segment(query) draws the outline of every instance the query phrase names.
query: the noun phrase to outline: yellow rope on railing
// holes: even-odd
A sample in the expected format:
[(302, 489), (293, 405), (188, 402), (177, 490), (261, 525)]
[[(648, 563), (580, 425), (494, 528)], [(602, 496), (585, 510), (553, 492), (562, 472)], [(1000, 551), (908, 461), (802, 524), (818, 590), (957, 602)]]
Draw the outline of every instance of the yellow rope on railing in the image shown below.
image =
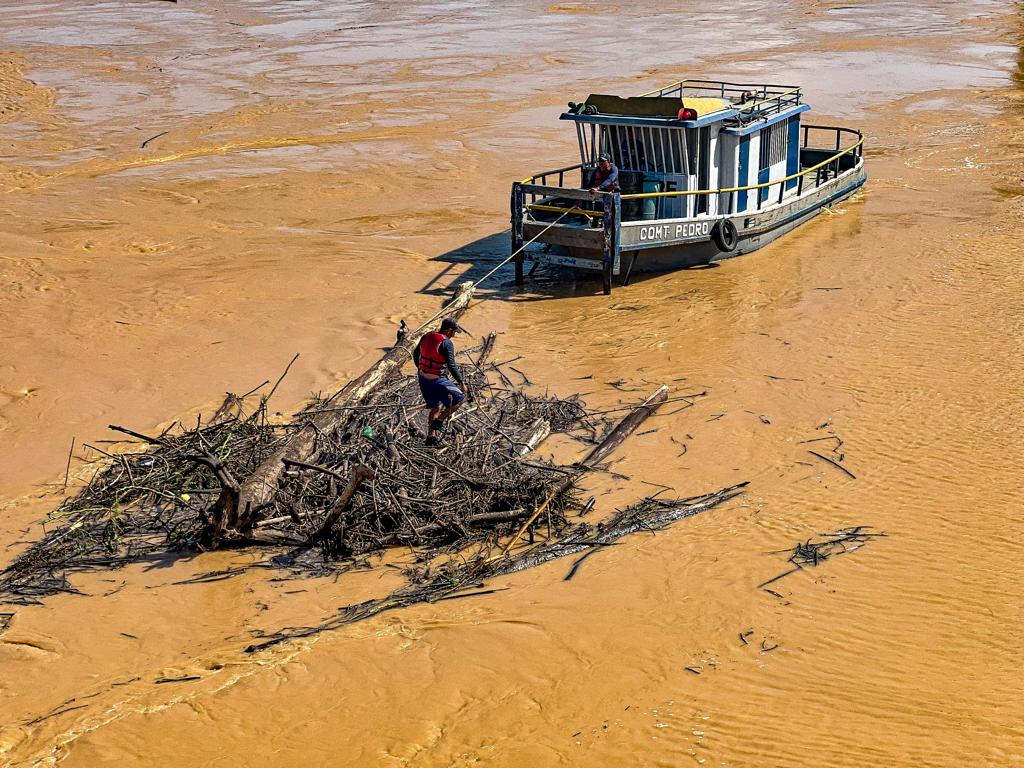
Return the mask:
[(790, 181), (813, 172), (860, 147), (865, 142), (862, 136), (856, 143), (816, 165), (786, 177), (754, 185), (726, 188), (722, 188), (715, 190), (688, 190), (652, 193), (638, 193), (621, 195), (622, 200), (694, 195), (715, 194), (754, 190), (770, 187)]
[[(741, 187), (724, 188), (716, 190), (689, 190), (653, 193), (638, 193), (621, 195), (620, 200), (635, 199), (642, 199), (690, 195), (717, 194), (747, 191), (775, 186), (811, 173), (856, 149), (864, 143), (863, 136), (858, 142), (818, 164), (795, 174), (777, 180)], [(539, 204), (532, 204), (525, 206), (531, 210), (543, 210), (565, 214), (572, 213), (577, 213), (593, 217), (603, 216), (603, 213), (587, 211), (581, 209)]]

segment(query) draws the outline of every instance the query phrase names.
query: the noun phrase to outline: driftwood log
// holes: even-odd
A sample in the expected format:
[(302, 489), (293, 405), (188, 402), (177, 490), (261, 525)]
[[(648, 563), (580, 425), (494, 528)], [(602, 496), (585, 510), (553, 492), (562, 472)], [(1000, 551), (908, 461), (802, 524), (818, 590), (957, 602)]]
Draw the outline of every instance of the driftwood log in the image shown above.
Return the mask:
[(425, 333), (431, 330), (445, 318), (458, 318), (466, 310), (473, 295), (473, 283), (465, 282), (460, 285), (451, 299), (434, 319), (434, 323), (409, 334), (364, 373), (351, 381), (330, 399), (331, 409), (313, 415), (284, 446), (269, 457), (239, 484), (237, 492), (225, 492), (223, 508), (218, 510), (212, 533), (206, 545), (211, 548), (217, 548), (225, 531), (234, 530), (244, 535), (252, 531), (258, 521), (260, 513), (272, 506), (287, 462), (315, 463), (319, 435), (332, 434), (343, 428), (352, 417), (352, 407), (363, 403), (384, 384), (398, 374)]
[(548, 421), (541, 419), (537, 419), (531, 427), (530, 433), (527, 437), (523, 444), (517, 447), (516, 454), (521, 457), (533, 450), (545, 440), (551, 434), (551, 426)]
[(322, 538), (327, 533), (350, 506), (355, 493), (363, 482), (373, 479), (374, 475), (372, 470), (364, 466), (357, 466), (353, 472), (346, 487), (325, 516), (322, 524), (314, 535), (316, 539)]
[(577, 466), (579, 471), (568, 475), (562, 480), (554, 485), (547, 498), (524, 523), (505, 546), (502, 555), (506, 556), (519, 539), (548, 507), (552, 500), (572, 487), (583, 473), (591, 470), (606, 458), (656, 410), (667, 398), (669, 388), (663, 384), (657, 391), (623, 418), (608, 434)]
[(669, 388), (663, 384), (655, 393), (629, 413), (580, 463), (580, 467), (585, 471), (593, 468), (607, 457), (649, 416), (667, 399)]

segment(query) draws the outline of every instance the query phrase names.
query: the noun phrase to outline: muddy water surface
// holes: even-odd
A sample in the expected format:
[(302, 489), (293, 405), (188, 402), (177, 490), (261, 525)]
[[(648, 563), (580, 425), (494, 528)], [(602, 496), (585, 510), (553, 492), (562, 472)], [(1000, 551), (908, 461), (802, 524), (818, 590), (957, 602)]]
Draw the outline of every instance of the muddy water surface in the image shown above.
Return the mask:
[[(366, 572), (335, 580), (271, 582), (260, 572), (209, 584), (179, 584), (193, 574), (252, 560), (236, 553), (163, 561), (75, 580), (85, 594), (18, 608), (0, 643), (0, 761), (12, 765), (446, 765), (1003, 766), (1024, 764), (1021, 495), (1024, 317), (1022, 250), (1024, 107), (1019, 9), (1010, 2), (694, 3), (684, 14), (661, 4), (206, 2), (11, 2), (0, 7), (0, 494), (0, 562), (9, 562), (40, 529), (33, 523), (59, 500), (69, 444), (109, 439), (108, 422), (148, 429), (215, 408), (224, 390), (247, 391), (302, 353), (277, 396), (282, 413), (366, 367), (392, 339), (397, 319), (429, 316), (442, 290), (504, 257), (509, 180), (572, 161), (573, 139), (556, 120), (561, 103), (597, 90), (637, 93), (686, 75), (803, 83), (819, 121), (864, 128), (870, 184), (858, 197), (757, 254), (707, 269), (643, 278), (605, 299), (596, 283), (543, 273), (518, 293), (504, 271), (466, 321), (475, 333), (495, 329), (532, 379), (564, 393), (586, 387), (595, 406), (634, 400), (661, 382), (706, 395), (694, 408), (656, 418), (657, 432), (635, 437), (614, 468), (633, 479), (593, 478), (603, 511), (669, 484), (684, 497), (747, 479), (751, 489), (740, 501), (594, 556), (568, 584), (561, 563), (503, 579), (498, 595), (404, 611), (253, 657), (241, 652), (256, 631), (313, 623), (393, 583), (394, 573)], [(760, 591), (756, 585), (786, 569), (784, 550), (817, 533), (859, 523), (890, 536)], [(856, 480), (808, 454), (809, 441), (833, 436)], [(83, 448), (70, 468), (71, 486), (93, 472)], [(603, 383), (621, 379), (637, 388), (622, 394)], [(155, 678), (200, 677), (156, 686)]]

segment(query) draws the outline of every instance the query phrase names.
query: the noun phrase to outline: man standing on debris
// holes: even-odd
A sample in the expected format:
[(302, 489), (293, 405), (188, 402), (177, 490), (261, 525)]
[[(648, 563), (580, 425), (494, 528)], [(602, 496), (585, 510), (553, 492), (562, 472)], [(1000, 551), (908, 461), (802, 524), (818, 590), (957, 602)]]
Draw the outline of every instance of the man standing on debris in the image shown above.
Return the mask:
[[(465, 332), (453, 318), (447, 318), (441, 323), (440, 330), (425, 334), (414, 351), (413, 358), (417, 366), (419, 385), (427, 407), (431, 409), (428, 422), (429, 426), (426, 445), (436, 445), (439, 441), (439, 434), (443, 432), (448, 418), (461, 406), (465, 399), (466, 387), (461, 371), (456, 361), (452, 337), (458, 332)], [(446, 367), (458, 385), (443, 375)]]

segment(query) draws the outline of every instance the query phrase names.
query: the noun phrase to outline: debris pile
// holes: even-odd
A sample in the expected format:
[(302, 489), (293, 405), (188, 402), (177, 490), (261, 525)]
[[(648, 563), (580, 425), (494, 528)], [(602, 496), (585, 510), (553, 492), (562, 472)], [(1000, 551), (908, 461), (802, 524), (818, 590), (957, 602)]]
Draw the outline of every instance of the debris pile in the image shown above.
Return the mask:
[(835, 555), (849, 553), (857, 550), (870, 539), (887, 536), (884, 532), (871, 532), (871, 526), (860, 525), (829, 533), (819, 534), (817, 539), (810, 539), (796, 545), (792, 551), (789, 561), (799, 567), (813, 567)]
[[(671, 501), (647, 498), (594, 525), (581, 521), (595, 501), (578, 506), (578, 481), (585, 472), (596, 470), (668, 397), (664, 386), (640, 404), (590, 413), (580, 398), (532, 394), (510, 380), (511, 362), (492, 364), (493, 333), (477, 348), (460, 353), (470, 397), (450, 419), (440, 448), (425, 445), (426, 416), (416, 377), (402, 372), (428, 326), (444, 317), (456, 318), (467, 309), (474, 286), (465, 282), (440, 311), (415, 331), (403, 326), (394, 345), (373, 366), (330, 397), (316, 397), (287, 424), (270, 421), (267, 404), (278, 384), (250, 405), (264, 385), (240, 397), (229, 395), (211, 419), (186, 426), (177, 422), (157, 436), (111, 425), (133, 441), (126, 452), (110, 452), (90, 446), (100, 457), (100, 467), (82, 490), (59, 505), (46, 522), (54, 526), (0, 574), (0, 600), (27, 603), (72, 588), (71, 573), (166, 558), (173, 551), (200, 551), (229, 546), (267, 547), (272, 556), (264, 563), (208, 573), (190, 580), (196, 583), (227, 578), (251, 566), (337, 573), (393, 546), (412, 550), (407, 585), (388, 597), (344, 609), (337, 620), (347, 623), (402, 605), (459, 597), (484, 579), (580, 553), (583, 557), (637, 530), (653, 530), (733, 498), (746, 483), (703, 496)], [(551, 434), (561, 434), (592, 446), (579, 462), (561, 465), (528, 455)], [(613, 424), (607, 414), (626, 411), (624, 418)], [(673, 398), (692, 406), (691, 395)]]
[[(499, 533), (530, 515), (554, 482), (575, 473), (573, 469), (523, 458), (539, 441), (552, 433), (572, 433), (586, 441), (595, 430), (580, 399), (529, 395), (510, 386), (501, 365), (478, 367), (472, 363), (462, 365), (472, 398), (450, 419), (442, 445), (435, 449), (424, 445), (425, 417), (417, 379), (405, 376), (360, 408), (343, 433), (325, 437), (319, 451), (319, 466), (292, 463), (276, 499), (278, 508), (288, 513), (259, 523), (259, 531), (279, 532), (296, 543), (316, 542), (330, 558), (356, 557), (398, 544), (434, 549), (441, 546), (462, 547), (491, 532)], [(567, 489), (554, 500), (544, 523), (555, 532), (565, 525), (564, 511), (571, 505), (572, 489)]]
[[(424, 446), (425, 414), (415, 376), (399, 376), (360, 406), (335, 406), (318, 397), (289, 424), (269, 423), (265, 396), (252, 413), (245, 414), (245, 398), (229, 396), (212, 420), (187, 428), (178, 423), (156, 437), (114, 427), (139, 441), (141, 451), (115, 454), (101, 451), (107, 463), (78, 494), (65, 500), (49, 518), (61, 525), (28, 550), (0, 576), (0, 592), (29, 599), (72, 589), (66, 577), (71, 571), (117, 566), (176, 550), (208, 547), (224, 488), (247, 476), (284, 445), (300, 423), (330, 410), (349, 411), (342, 430), (321, 435), (316, 464), (289, 460), (273, 502), (260, 511), (247, 531), (224, 535), (221, 544), (317, 547), (327, 559), (350, 559), (402, 544), (432, 552), (444, 547), (459, 548), (512, 531), (544, 501), (555, 483), (578, 473), (576, 469), (523, 458), (548, 433), (571, 433), (580, 440), (593, 442), (601, 421), (588, 416), (581, 399), (530, 395), (514, 387), (500, 365), (480, 362), (481, 348), (461, 355), (472, 398), (450, 421), (445, 439), (439, 449)], [(571, 485), (555, 495), (540, 521), (548, 535), (562, 531), (574, 494)]]

